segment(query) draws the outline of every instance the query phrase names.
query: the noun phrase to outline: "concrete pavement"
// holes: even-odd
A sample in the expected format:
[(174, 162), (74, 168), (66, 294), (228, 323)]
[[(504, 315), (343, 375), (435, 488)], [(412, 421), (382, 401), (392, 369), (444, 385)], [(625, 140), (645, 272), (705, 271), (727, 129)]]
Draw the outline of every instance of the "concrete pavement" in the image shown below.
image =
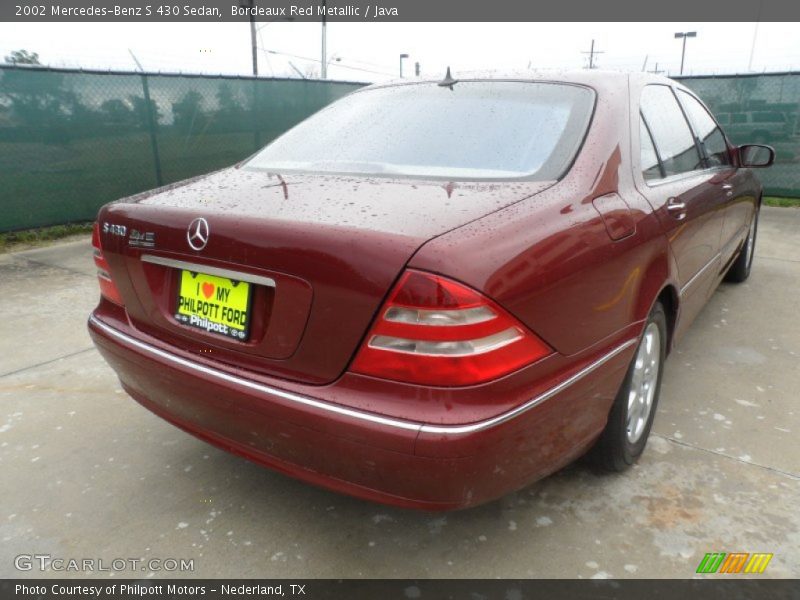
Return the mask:
[(468, 511), (436, 515), (393, 509), (344, 497), (300, 483), (210, 447), (150, 414), (122, 392), (115, 376), (91, 346), (84, 323), (98, 296), (88, 240), (0, 256), (0, 577), (93, 576), (89, 573), (19, 572), (13, 559), (20, 554), (47, 554), (64, 559), (169, 558), (194, 560), (193, 574), (122, 570), (116, 576), (288, 577), (691, 577), (705, 552), (773, 552), (765, 577), (800, 577), (800, 368), (800, 320), (795, 316), (800, 295), (800, 209), (763, 209), (753, 274), (745, 285), (722, 285), (667, 364), (659, 410), (648, 448), (639, 465), (623, 475), (599, 475), (581, 462), (502, 500)]

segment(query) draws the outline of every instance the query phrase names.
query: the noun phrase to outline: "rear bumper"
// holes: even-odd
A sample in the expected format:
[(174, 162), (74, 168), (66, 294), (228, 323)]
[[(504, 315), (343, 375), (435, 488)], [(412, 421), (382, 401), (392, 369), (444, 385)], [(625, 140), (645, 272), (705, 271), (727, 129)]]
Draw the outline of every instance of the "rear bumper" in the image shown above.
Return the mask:
[(632, 353), (636, 337), (622, 341), (530, 401), (485, 420), (466, 424), (438, 425), (385, 416), (317, 399), (314, 385), (300, 393), (264, 383), (248, 378), (247, 374), (220, 370), (149, 344), (92, 316), (88, 328), (97, 347), (118, 375), (126, 391), (148, 409), (186, 431), (221, 448), (300, 479), (361, 498), (400, 506), (431, 510), (463, 508), (492, 500), (549, 474), (574, 460), (590, 446), (601, 430)]

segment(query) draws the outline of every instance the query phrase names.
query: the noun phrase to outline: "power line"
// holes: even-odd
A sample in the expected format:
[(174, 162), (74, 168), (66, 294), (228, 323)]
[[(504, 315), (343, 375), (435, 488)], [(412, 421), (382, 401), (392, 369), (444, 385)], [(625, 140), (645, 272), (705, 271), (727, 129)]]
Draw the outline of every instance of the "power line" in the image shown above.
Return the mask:
[[(263, 38), (261, 31), (264, 27), (260, 27), (257, 29), (257, 33), (259, 40), (260, 44), (259, 48), (264, 52), (263, 47), (264, 43)], [(268, 53), (264, 53), (264, 57), (268, 66), (270, 70), (270, 74), (274, 76), (274, 70), (271, 63)]]
[(362, 60), (348, 57), (340, 57), (340, 58), (344, 59), (351, 63), (355, 63), (361, 65), (365, 65), (380, 68), (390, 69), (394, 68), (385, 64), (381, 64)]
[[(294, 58), (299, 60), (303, 60), (317, 63), (321, 63), (320, 59), (303, 56), (290, 53), (261, 48), (261, 50), (270, 54)], [(382, 71), (379, 71), (343, 64), (337, 60), (335, 66), (346, 69), (388, 76), (394, 76), (394, 74)]]

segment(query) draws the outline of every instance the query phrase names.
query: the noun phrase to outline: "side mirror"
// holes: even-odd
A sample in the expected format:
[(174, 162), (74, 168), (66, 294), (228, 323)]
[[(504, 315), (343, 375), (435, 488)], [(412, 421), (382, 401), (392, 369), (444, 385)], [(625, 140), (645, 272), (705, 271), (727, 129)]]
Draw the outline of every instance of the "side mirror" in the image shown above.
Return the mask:
[(747, 144), (738, 147), (740, 165), (743, 167), (754, 168), (766, 168), (773, 164), (775, 156), (775, 152), (773, 148), (767, 145), (753, 144)]

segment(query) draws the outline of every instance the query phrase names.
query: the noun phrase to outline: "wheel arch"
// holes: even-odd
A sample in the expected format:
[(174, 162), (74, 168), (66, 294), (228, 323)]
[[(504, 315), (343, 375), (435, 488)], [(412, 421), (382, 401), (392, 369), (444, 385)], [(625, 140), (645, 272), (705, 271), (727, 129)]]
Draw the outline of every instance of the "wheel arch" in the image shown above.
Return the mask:
[(661, 303), (666, 314), (667, 320), (667, 340), (666, 347), (667, 355), (669, 355), (672, 349), (674, 340), (674, 334), (676, 326), (680, 301), (680, 297), (678, 291), (675, 286), (671, 284), (667, 284), (662, 289), (657, 296), (656, 301)]
[(646, 271), (640, 288), (635, 317), (637, 321), (644, 323), (657, 301), (662, 303), (666, 314), (668, 330), (667, 335), (667, 354), (669, 354), (675, 343), (675, 335), (680, 309), (680, 294), (677, 285), (672, 276), (675, 271), (669, 251), (665, 248), (665, 252), (661, 253), (655, 258)]

